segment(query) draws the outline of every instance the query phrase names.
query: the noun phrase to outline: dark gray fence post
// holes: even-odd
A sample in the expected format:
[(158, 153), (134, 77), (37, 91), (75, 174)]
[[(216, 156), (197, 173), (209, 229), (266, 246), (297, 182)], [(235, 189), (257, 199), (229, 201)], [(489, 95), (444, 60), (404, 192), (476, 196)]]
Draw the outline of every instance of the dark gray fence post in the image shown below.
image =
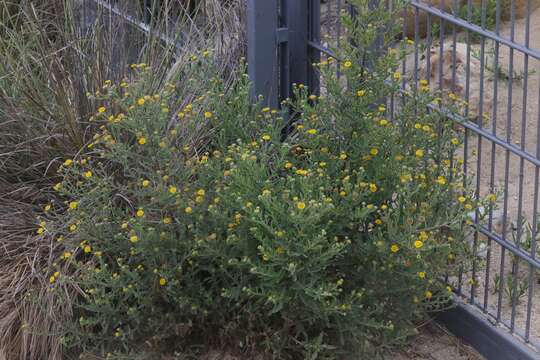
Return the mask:
[(277, 0), (248, 0), (247, 5), (247, 11), (248, 63), (248, 72), (252, 85), (252, 95), (256, 100), (261, 94), (264, 98), (264, 104), (273, 108), (277, 108), (279, 104), (278, 97), (278, 58), (277, 49), (278, 45), (277, 40), (278, 14)]
[(308, 46), (307, 42), (308, 30), (308, 0), (295, 0), (286, 2), (287, 21), (287, 25), (289, 33), (289, 52), (290, 80), (291, 84), (302, 84), (307, 85), (308, 73)]
[(308, 49), (308, 74), (307, 85), (309, 86), (312, 93), (318, 95), (320, 94), (320, 83), (319, 72), (315, 66), (312, 65), (315, 63), (319, 63), (321, 58), (321, 52), (312, 45), (319, 44), (321, 40), (321, 15), (320, 8), (321, 0), (310, 0), (309, 3), (308, 34), (308, 44), (311, 43)]
[(295, 83), (309, 86), (312, 93), (317, 93), (319, 84), (318, 73), (312, 64), (320, 61), (320, 52), (309, 43), (320, 43), (320, 0), (295, 0), (293, 1), (287, 1), (285, 9), (286, 13), (285, 16), (289, 34), (289, 59), (290, 73), (289, 77), (291, 85)]

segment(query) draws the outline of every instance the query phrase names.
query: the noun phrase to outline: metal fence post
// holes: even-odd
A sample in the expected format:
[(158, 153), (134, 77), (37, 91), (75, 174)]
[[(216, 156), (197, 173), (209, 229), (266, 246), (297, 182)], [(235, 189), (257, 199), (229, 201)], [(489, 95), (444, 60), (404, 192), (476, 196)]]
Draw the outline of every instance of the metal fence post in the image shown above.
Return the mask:
[(289, 74), (288, 95), (292, 90), (292, 84), (300, 84), (307, 85), (311, 93), (317, 93), (319, 89), (319, 81), (318, 72), (312, 64), (320, 62), (320, 51), (309, 44), (318, 44), (320, 41), (320, 0), (296, 0), (294, 1), (287, 1), (282, 14), (285, 20), (288, 31), (288, 54)]
[(287, 25), (289, 33), (289, 43), (290, 85), (295, 84), (300, 84), (307, 85), (308, 75), (308, 0), (295, 0), (286, 2), (287, 20)]
[(278, 15), (277, 0), (248, 0), (247, 5), (247, 27), (248, 47), (247, 51), (248, 57), (248, 72), (252, 85), (252, 95), (255, 102), (261, 94), (264, 98), (264, 104), (273, 108), (277, 108), (279, 104), (278, 99), (278, 70), (277, 37)]
[[(309, 16), (308, 21), (308, 44), (318, 44), (321, 40), (321, 13), (320, 8), (321, 4), (321, 0), (310, 0), (308, 12)], [(319, 72), (313, 64), (320, 62), (321, 56), (320, 50), (311, 45), (308, 48), (308, 73), (307, 84), (313, 94), (320, 95), (320, 83)]]

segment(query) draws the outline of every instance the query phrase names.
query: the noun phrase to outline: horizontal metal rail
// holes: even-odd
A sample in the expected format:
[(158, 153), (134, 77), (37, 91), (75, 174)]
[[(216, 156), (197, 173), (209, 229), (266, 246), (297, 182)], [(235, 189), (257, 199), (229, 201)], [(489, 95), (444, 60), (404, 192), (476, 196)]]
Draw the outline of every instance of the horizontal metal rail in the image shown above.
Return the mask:
[(151, 34), (154, 35), (168, 46), (173, 46), (179, 51), (185, 51), (186, 49), (178, 44), (178, 42), (159, 31), (152, 29), (149, 25), (142, 21), (140, 21), (134, 17), (129, 15), (123, 11), (112, 5), (108, 2), (103, 0), (89, 0), (106, 9), (111, 13), (121, 18), (142, 32), (149, 35)]
[[(536, 166), (540, 167), (540, 159), (525, 151), (511, 143), (498, 137), (492, 133), (459, 115), (443, 109), (433, 104), (426, 105), (432, 110), (440, 112), (448, 118), (458, 123), (464, 127), (491, 141), (514, 154), (530, 162)], [(406, 95), (405, 91), (400, 89), (400, 93)]]
[(325, 47), (320, 44), (310, 40), (307, 41), (308, 45), (314, 49), (319, 50), (320, 52), (325, 54), (340, 61), (342, 61), (341, 60), (338, 55), (331, 50), (326, 47)]
[(508, 250), (521, 259), (538, 269), (540, 269), (540, 261), (534, 257), (534, 258), (528, 253), (524, 251), (519, 247), (504, 239), (498, 235), (490, 231), (484, 226), (479, 226), (478, 231), (496, 242), (500, 245)]
[(429, 4), (420, 2), (417, 0), (412, 0), (410, 4), (415, 7), (446, 21), (471, 31), (486, 38), (488, 38), (505, 45), (513, 49), (517, 50), (538, 60), (540, 60), (540, 51), (538, 51), (529, 47), (521, 45), (509, 39), (503, 37), (491, 31), (485, 29), (480, 26), (471, 23), (446, 12), (436, 8)]

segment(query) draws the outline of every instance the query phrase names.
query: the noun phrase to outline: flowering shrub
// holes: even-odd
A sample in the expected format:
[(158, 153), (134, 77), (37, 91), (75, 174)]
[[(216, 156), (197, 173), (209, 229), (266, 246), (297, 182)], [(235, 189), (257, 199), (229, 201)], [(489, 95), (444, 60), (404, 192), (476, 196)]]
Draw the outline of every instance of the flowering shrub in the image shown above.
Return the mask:
[[(426, 109), (435, 100), (427, 92), (407, 94), (393, 118), (380, 100), (397, 94), (401, 75), (393, 71), (402, 52), (398, 49), (380, 57), (369, 74), (359, 65), (364, 54), (353, 47), (343, 50), (343, 72), (349, 87), (344, 91), (327, 60), (320, 64), (327, 92), (324, 96), (312, 95), (304, 85), (296, 86), (297, 100), (288, 104), (295, 115), (294, 130), (282, 140), (283, 117), (281, 111), (250, 105), (248, 94), (249, 84), (245, 79), (226, 90), (220, 80), (207, 76), (212, 63), (203, 56), (192, 59), (192, 67), (199, 70), (183, 81), (192, 81), (195, 101), (184, 103), (175, 96), (175, 87), (169, 83), (159, 93), (147, 93), (152, 71), (136, 65), (137, 81), (107, 85), (97, 100), (102, 103), (93, 119), (100, 131), (76, 159), (67, 159), (60, 170), (64, 180), (55, 187), (67, 200), (64, 206), (48, 209), (54, 216), (65, 250), (55, 266), (68, 262), (73, 272), (64, 275), (53, 266), (49, 277), (53, 289), (59, 282), (72, 283), (82, 290), (75, 306), (76, 324), (66, 327), (65, 342), (86, 352), (115, 355), (191, 349), (195, 345), (226, 346), (244, 352), (252, 350), (282, 359), (311, 358), (336, 358), (336, 354), (377, 352), (404, 339), (414, 330), (414, 323), (432, 310), (447, 306), (451, 290), (439, 279), (465, 265), (471, 250), (464, 239), (468, 212), (480, 205), (465, 189), (455, 152), (460, 142), (458, 133), (435, 112)], [(50, 232), (45, 223), (39, 232)]]

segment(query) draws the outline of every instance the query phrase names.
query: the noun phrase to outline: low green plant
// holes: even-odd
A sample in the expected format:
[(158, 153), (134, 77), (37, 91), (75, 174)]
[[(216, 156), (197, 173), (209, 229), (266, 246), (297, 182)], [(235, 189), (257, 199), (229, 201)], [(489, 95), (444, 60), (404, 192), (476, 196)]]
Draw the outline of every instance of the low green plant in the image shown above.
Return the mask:
[(515, 298), (516, 304), (519, 304), (521, 300), (528, 292), (529, 287), (529, 283), (527, 278), (521, 278), (511, 273), (506, 275), (506, 281), (501, 286), (501, 278), (500, 274), (496, 274), (493, 282), (493, 286), (492, 293), (497, 294), (500, 290), (502, 288), (506, 296), (509, 303), (512, 304)]
[(244, 75), (228, 87), (215, 74), (212, 59), (204, 53), (191, 57), (189, 76), (178, 79), (193, 88), (194, 101), (184, 102), (170, 82), (157, 92), (151, 89), (153, 70), (144, 65), (133, 66), (135, 82), (106, 82), (100, 94), (93, 99), (99, 106), (90, 121), (100, 130), (76, 157), (66, 159), (59, 171), (64, 179), (54, 187), (66, 201), (49, 205), (38, 230), (45, 240), (59, 242), (64, 250), (48, 272), (51, 290), (61, 297), (61, 284), (81, 289), (74, 307), (74, 322), (65, 326), (64, 341), (73, 351), (111, 357), (150, 358), (175, 351), (196, 352), (213, 346), (280, 359), (334, 359), (347, 354), (380, 354), (386, 347), (404, 342), (414, 331), (416, 323), (432, 311), (450, 306), (451, 289), (439, 280), (467, 266), (472, 250), (465, 239), (470, 220), (467, 214), (481, 204), (464, 186), (457, 151), (461, 134), (438, 113), (427, 109), (437, 98), (426, 91), (407, 94), (391, 121), (381, 100), (397, 94), (402, 74), (394, 71), (404, 54), (401, 48), (375, 55), (366, 50), (385, 23), (389, 29), (382, 39), (387, 44), (393, 43), (392, 13), (368, 10), (366, 1), (355, 0), (358, 19), (375, 19), (364, 29), (366, 22), (344, 18), (355, 45), (338, 50), (348, 86), (345, 90), (327, 59), (319, 64), (326, 93), (318, 97), (302, 84), (295, 86), (295, 99), (284, 104), (294, 122), (293, 131), (283, 138), (283, 111), (250, 103), (249, 83)]

